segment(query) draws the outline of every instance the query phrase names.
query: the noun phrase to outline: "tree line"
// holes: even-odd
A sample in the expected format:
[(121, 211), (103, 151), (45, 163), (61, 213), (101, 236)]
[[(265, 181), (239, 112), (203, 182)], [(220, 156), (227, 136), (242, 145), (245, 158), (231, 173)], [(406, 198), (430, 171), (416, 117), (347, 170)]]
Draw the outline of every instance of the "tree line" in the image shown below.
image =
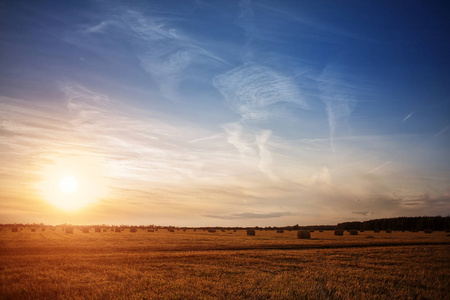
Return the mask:
[(423, 216), (421, 217), (403, 217), (389, 218), (375, 219), (366, 221), (358, 222), (349, 222), (339, 223), (337, 226), (338, 229), (349, 230), (402, 230), (413, 231), (431, 229), (437, 231), (450, 230), (450, 216), (443, 217), (441, 216)]

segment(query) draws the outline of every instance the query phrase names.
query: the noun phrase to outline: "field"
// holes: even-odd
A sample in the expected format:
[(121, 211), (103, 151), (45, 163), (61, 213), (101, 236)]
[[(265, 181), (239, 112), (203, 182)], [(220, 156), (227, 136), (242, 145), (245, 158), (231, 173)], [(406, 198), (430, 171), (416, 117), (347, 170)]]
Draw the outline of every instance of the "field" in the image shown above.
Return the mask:
[(73, 234), (67, 234), (61, 229), (32, 232), (26, 228), (16, 233), (7, 228), (0, 232), (0, 299), (243, 299), (359, 299), (363, 298), (406, 299), (450, 299), (450, 236), (444, 232), (435, 232), (431, 234), (406, 232), (378, 233), (367, 231), (351, 237), (346, 231), (343, 236), (335, 236), (333, 231), (313, 232), (310, 240), (298, 239), (295, 232), (256, 231), (256, 236), (247, 236), (245, 231), (219, 231), (212, 233), (200, 230), (193, 230), (169, 232), (162, 229), (153, 233), (143, 229), (132, 234), (128, 229), (121, 232), (96, 232), (92, 229), (86, 234), (76, 228)]

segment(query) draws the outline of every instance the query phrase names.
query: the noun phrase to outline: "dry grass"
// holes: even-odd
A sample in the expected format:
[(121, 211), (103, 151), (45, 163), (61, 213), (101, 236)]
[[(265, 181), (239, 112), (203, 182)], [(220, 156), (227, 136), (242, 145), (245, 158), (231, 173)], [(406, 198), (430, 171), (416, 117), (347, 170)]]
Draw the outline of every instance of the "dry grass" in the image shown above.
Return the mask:
[(202, 231), (177, 232), (158, 231), (150, 235), (142, 230), (132, 234), (125, 231), (120, 235), (110, 231), (100, 235), (93, 232), (87, 234), (77, 231), (69, 235), (60, 230), (37, 232), (23, 231), (16, 233), (6, 230), (0, 232), (0, 299), (205, 299), (323, 299), (412, 298), (445, 299), (450, 293), (450, 238), (444, 232), (424, 233), (380, 233), (375, 235), (370, 230), (355, 236), (335, 236), (333, 231), (311, 233), (311, 239), (298, 240), (295, 232), (287, 232), (281, 236), (274, 231), (263, 231), (254, 236), (247, 236), (245, 231), (238, 231), (232, 235), (220, 232), (213, 234)]

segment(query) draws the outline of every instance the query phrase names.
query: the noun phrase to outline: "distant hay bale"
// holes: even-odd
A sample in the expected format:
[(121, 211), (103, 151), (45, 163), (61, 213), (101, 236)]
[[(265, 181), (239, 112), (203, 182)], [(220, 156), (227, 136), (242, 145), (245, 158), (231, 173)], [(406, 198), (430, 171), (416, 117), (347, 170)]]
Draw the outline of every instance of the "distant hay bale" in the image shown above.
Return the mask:
[(89, 228), (85, 227), (83, 227), (82, 230), (83, 233), (89, 233)]
[(31, 232), (36, 232), (36, 228), (31, 228)]
[(43, 227), (42, 226), (41, 231), (46, 231), (46, 229), (47, 228)]
[(186, 229), (183, 229), (183, 232), (186, 232)]
[(215, 233), (217, 231), (213, 229), (208, 229), (207, 231), (211, 233)]
[(393, 233), (391, 232), (393, 231), (389, 230), (384, 231), (387, 233)]
[(313, 232), (314, 232), (314, 229), (311, 229), (308, 231)]
[(233, 232), (236, 232), (238, 230), (234, 229)]
[(251, 236), (255, 236), (256, 234), (255, 230), (251, 229), (247, 230), (247, 235)]
[(350, 235), (358, 235), (358, 231), (356, 230), (351, 230), (350, 233)]
[(225, 230), (223, 229), (221, 229), (221, 232), (225, 232)]
[(132, 233), (136, 233), (137, 231), (137, 229), (135, 228), (130, 228), (130, 232)]
[(366, 236), (366, 238), (373, 239), (375, 237), (373, 236)]
[(343, 236), (344, 234), (344, 230), (335, 230), (334, 233), (335, 236)]
[(309, 230), (299, 230), (297, 233), (297, 237), (300, 239), (310, 239), (311, 237), (311, 231)]
[(277, 233), (284, 233), (284, 230), (277, 230)]
[(431, 229), (426, 229), (425, 228), (424, 233), (430, 234), (433, 233), (433, 230)]
[(101, 228), (100, 227), (96, 227), (95, 230), (95, 232), (101, 232)]
[(319, 230), (319, 232), (323, 232), (323, 230)]
[(175, 232), (175, 230), (173, 229), (168, 229), (169, 232)]
[(121, 233), (121, 228), (120, 227), (116, 227), (115, 229), (114, 227), (114, 231), (120, 233)]
[(104, 230), (103, 228), (103, 232), (107, 232), (107, 231), (106, 227)]
[(148, 229), (147, 232), (154, 232), (154, 229)]
[(73, 234), (73, 227), (67, 227), (64, 229), (66, 234)]
[(11, 230), (13, 232), (18, 232), (18, 227), (12, 227)]
[(360, 230), (361, 234), (362, 233), (366, 231), (363, 229)]
[(196, 232), (198, 230), (195, 229), (192, 231)]

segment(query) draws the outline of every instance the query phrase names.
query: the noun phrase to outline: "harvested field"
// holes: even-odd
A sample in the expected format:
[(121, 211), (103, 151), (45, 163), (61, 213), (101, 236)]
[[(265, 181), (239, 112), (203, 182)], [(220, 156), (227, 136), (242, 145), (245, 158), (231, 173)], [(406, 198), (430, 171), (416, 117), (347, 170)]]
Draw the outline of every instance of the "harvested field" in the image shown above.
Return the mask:
[(333, 231), (311, 233), (311, 239), (297, 239), (297, 232), (287, 232), (281, 236), (274, 231), (264, 231), (249, 237), (244, 229), (232, 235), (220, 232), (210, 233), (201, 231), (175, 232), (159, 231), (149, 235), (145, 230), (134, 233), (124, 231), (121, 235), (110, 232), (99, 234), (76, 231), (69, 235), (60, 230), (33, 233), (26, 231), (15, 233), (5, 230), (0, 232), (1, 298), (21, 299), (88, 298), (98, 299), (187, 298), (223, 299), (228, 298), (268, 299), (337, 298), (421, 298), (444, 299), (450, 292), (450, 239), (445, 232), (422, 233), (394, 232), (390, 234), (380, 233), (369, 239), (374, 233), (369, 231), (355, 235), (335, 236)]

